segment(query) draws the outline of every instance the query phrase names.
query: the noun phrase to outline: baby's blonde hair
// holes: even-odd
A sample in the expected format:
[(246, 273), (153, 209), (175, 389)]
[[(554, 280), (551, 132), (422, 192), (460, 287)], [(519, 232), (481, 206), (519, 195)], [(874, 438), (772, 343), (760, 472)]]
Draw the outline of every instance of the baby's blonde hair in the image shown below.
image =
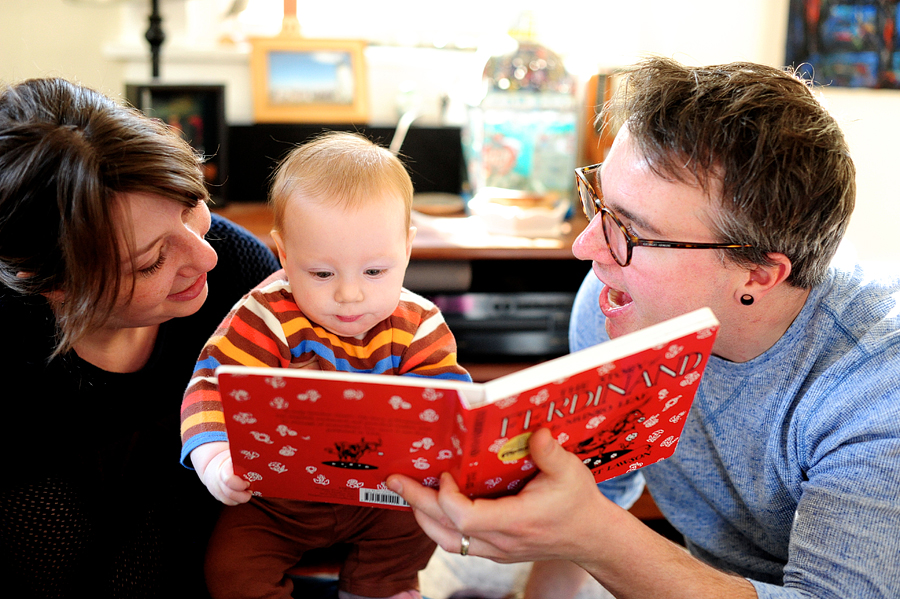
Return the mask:
[(404, 201), (406, 215), (405, 230), (409, 230), (413, 191), (413, 187), (409, 174), (400, 160), (388, 150), (355, 133), (341, 132), (327, 132), (295, 148), (281, 161), (275, 173), (270, 192), (269, 201), (274, 214), (274, 230), (283, 231), (285, 209), (290, 199), (298, 196), (313, 198), (317, 201), (332, 201), (344, 208), (352, 208), (360, 206), (373, 197), (382, 198), (392, 192)]

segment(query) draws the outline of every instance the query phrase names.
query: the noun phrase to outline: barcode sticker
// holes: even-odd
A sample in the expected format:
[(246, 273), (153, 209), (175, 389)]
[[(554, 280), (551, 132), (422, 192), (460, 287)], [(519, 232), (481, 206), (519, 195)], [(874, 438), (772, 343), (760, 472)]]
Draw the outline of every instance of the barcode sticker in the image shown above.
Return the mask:
[(400, 496), (392, 491), (380, 489), (376, 490), (361, 488), (360, 491), (359, 502), (364, 503), (409, 507), (411, 506)]

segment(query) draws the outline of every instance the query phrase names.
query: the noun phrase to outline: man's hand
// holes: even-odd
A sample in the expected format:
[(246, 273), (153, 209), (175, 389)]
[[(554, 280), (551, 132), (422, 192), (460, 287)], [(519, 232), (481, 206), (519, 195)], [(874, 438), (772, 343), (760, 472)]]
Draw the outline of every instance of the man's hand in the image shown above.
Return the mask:
[[(753, 599), (757, 596), (755, 589), (746, 579), (719, 571), (695, 559), (680, 547), (657, 534), (600, 493), (590, 471), (577, 456), (563, 449), (545, 428), (532, 434), (529, 445), (532, 459), (540, 471), (518, 494), (494, 499), (470, 499), (461, 492), (450, 474), (443, 473), (439, 492), (424, 486), (409, 477), (394, 474), (387, 479), (388, 487), (409, 502), (423, 531), (448, 552), (461, 552), (463, 535), (468, 539), (467, 554), (485, 557), (498, 562), (519, 562), (553, 560), (569, 561), (584, 569), (615, 596), (624, 599), (642, 599), (646, 597)], [(635, 564), (652, 564), (655, 576), (635, 577)]]
[(191, 452), (190, 458), (201, 480), (213, 496), (224, 504), (232, 506), (248, 502), (252, 495), (248, 490), (249, 483), (234, 474), (233, 465), (228, 442), (213, 442), (199, 446)]
[(387, 479), (388, 487), (402, 495), (412, 506), (416, 517), (423, 530), (444, 549), (450, 552), (459, 552), (462, 535), (470, 537), (469, 554), (486, 557), (499, 562), (513, 562), (552, 559), (575, 559), (588, 541), (585, 537), (585, 522), (576, 513), (598, 514), (610, 509), (621, 511), (600, 493), (590, 472), (575, 455), (563, 449), (546, 429), (535, 432), (530, 441), (531, 457), (541, 472), (516, 495), (492, 500), (472, 500), (462, 494), (452, 477), (446, 473), (441, 477), (440, 491), (435, 491), (405, 476), (395, 475)]

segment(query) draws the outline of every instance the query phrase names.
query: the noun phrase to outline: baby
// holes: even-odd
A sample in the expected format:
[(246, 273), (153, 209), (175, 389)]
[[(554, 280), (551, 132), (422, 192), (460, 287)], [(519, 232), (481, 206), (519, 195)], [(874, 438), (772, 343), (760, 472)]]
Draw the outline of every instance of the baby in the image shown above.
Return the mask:
[(413, 187), (405, 167), (392, 153), (356, 134), (331, 132), (293, 150), (279, 166), (269, 194), (274, 213), (274, 238), (283, 269), (253, 288), (231, 311), (202, 351), (182, 406), (182, 462), (189, 460), (210, 492), (226, 505), (210, 543), (206, 566), (207, 580), (212, 597), (291, 597), (293, 583), (286, 574), (307, 550), (345, 542), (353, 547), (340, 573), (339, 596), (343, 599), (362, 597), (420, 598), (417, 573), (427, 564), (436, 545), (420, 530), (411, 512), (250, 496), (246, 482), (234, 474), (214, 370), (220, 364), (306, 368), (472, 380), (457, 363), (455, 340), (435, 305), (402, 287), (416, 228), (409, 226)]

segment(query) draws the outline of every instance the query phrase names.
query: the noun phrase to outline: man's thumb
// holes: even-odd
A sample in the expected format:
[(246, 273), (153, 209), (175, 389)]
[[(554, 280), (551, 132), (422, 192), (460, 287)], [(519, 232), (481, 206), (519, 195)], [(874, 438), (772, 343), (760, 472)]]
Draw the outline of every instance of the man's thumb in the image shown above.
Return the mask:
[(540, 470), (545, 472), (554, 470), (554, 465), (559, 463), (558, 460), (564, 458), (566, 452), (559, 444), (553, 436), (549, 429), (541, 428), (532, 435), (529, 441), (529, 450), (536, 467)]

